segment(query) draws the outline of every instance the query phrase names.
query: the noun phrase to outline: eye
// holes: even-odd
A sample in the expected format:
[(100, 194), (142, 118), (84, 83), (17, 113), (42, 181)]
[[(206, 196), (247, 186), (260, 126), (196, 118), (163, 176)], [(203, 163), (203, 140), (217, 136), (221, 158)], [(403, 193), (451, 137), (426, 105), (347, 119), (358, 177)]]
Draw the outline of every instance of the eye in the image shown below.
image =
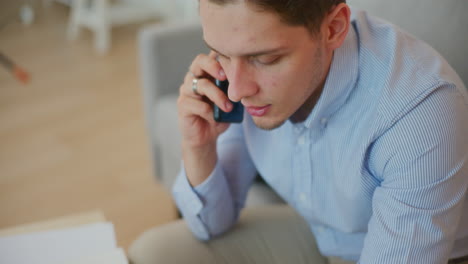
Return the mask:
[(280, 58), (280, 56), (278, 55), (260, 55), (262, 56), (257, 56), (252, 58), (252, 60), (262, 65), (271, 65), (277, 62)]

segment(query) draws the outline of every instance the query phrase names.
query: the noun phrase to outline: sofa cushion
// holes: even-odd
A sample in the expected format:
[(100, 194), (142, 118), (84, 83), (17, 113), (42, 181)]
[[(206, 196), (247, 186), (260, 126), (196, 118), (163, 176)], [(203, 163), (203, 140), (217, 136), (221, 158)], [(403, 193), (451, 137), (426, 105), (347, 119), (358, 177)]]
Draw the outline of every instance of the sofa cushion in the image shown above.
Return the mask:
[(177, 100), (177, 95), (167, 95), (169, 96), (164, 96), (157, 100), (155, 104), (154, 111), (155, 136), (158, 146), (156, 146), (158, 154), (158, 165), (163, 167), (158, 169), (163, 184), (166, 188), (170, 189), (180, 169), (181, 151), (180, 141), (181, 136), (178, 125), (177, 108), (176, 102)]

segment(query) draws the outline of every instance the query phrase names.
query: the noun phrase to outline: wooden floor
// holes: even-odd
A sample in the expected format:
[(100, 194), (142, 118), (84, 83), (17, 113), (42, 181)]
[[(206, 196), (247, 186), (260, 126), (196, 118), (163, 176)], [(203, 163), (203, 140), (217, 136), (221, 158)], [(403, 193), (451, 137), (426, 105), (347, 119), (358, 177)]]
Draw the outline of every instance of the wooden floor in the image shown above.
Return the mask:
[(169, 194), (155, 182), (151, 174), (146, 134), (144, 125), (137, 59), (136, 36), (139, 25), (127, 26), (113, 30), (113, 46), (110, 53), (103, 57), (96, 54), (92, 46), (92, 33), (85, 31), (76, 42), (67, 42), (65, 34), (68, 8), (59, 4), (55, 4), (39, 13), (34, 25), (24, 26), (14, 21), (0, 31), (0, 50), (29, 71), (32, 77), (28, 85), (19, 84), (5, 69), (0, 68), (0, 228), (58, 217), (101, 208), (107, 219), (115, 224), (119, 246), (126, 248), (145, 229), (168, 222), (176, 217), (176, 212)]

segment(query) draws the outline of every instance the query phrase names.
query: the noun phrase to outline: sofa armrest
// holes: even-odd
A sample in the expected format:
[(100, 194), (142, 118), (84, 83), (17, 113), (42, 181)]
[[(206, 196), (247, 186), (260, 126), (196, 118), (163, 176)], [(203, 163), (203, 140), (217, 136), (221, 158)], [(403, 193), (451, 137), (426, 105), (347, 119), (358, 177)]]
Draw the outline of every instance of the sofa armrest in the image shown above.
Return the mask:
[(145, 27), (140, 31), (138, 36), (139, 62), (140, 67), (144, 110), (154, 174), (159, 179), (163, 178), (161, 160), (160, 145), (156, 136), (157, 127), (162, 122), (156, 122), (155, 113), (155, 109), (158, 101), (165, 97), (177, 95), (181, 84), (191, 62), (198, 53), (207, 53), (208, 49), (205, 45), (202, 36), (201, 24), (193, 23), (175, 24), (158, 24)]

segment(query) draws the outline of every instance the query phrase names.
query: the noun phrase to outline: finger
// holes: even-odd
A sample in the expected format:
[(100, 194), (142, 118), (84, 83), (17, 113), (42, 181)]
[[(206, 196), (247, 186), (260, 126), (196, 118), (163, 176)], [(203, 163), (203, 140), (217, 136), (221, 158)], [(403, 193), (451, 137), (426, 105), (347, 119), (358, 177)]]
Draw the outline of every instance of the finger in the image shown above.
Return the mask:
[(226, 78), (224, 71), (219, 63), (216, 59), (215, 56), (210, 53), (210, 55), (204, 54), (199, 54), (193, 61), (190, 67), (189, 66), (189, 70), (194, 76), (201, 77), (211, 77), (220, 80), (225, 80)]
[(179, 114), (181, 118), (192, 117), (196, 116), (201, 118), (214, 125), (216, 123), (213, 116), (213, 111), (212, 106), (208, 103), (194, 98), (181, 96), (178, 100), (178, 106)]
[(209, 56), (210, 57), (215, 59), (216, 60), (217, 60), (218, 54), (218, 53), (214, 51), (210, 51)]
[(187, 86), (185, 91), (187, 95), (191, 97), (198, 98), (205, 96), (208, 100), (212, 102), (222, 109), (224, 111), (229, 113), (232, 109), (233, 105), (228, 98), (212, 81), (205, 78), (200, 78), (196, 84), (197, 90), (196, 88), (197, 94), (193, 91), (193, 82), (188, 88)]
[(217, 52), (213, 51), (212, 50), (209, 54), (209, 57), (213, 58), (219, 64), (220, 68), (219, 74), (221, 78), (218, 78), (218, 80), (226, 80), (226, 78), (224, 70), (219, 62), (219, 54)]
[(197, 93), (194, 92), (193, 87), (194, 83), (193, 82), (194, 79), (201, 79), (195, 77), (189, 72), (185, 75), (184, 79), (184, 83), (180, 86), (179, 90), (179, 94), (182, 95), (183, 95), (196, 98), (200, 98), (202, 97), (198, 92), (198, 83), (197, 86)]
[(215, 127), (217, 134), (220, 134), (224, 132), (229, 128), (230, 124), (231, 123), (217, 122), (215, 126)]

